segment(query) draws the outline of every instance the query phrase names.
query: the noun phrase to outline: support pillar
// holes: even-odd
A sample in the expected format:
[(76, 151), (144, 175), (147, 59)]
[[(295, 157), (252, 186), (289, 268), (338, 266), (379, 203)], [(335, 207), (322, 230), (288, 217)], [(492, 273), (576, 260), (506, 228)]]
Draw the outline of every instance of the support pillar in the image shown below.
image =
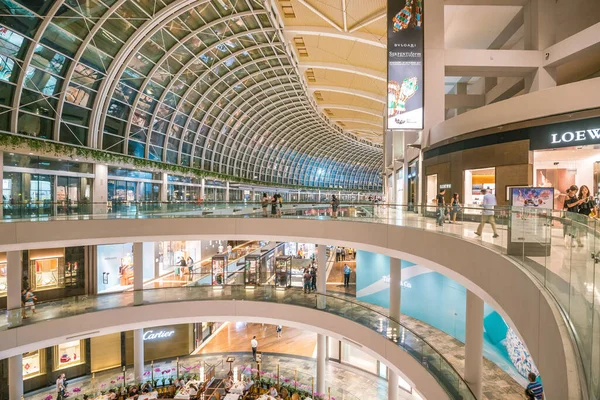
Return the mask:
[(205, 198), (205, 187), (206, 181), (203, 177), (201, 180), (200, 194), (200, 198), (201, 198), (203, 202)]
[(388, 400), (398, 400), (399, 392), (399, 382), (398, 375), (394, 372), (388, 367)]
[(160, 197), (160, 201), (164, 203), (168, 201), (168, 174), (163, 172), (161, 175), (161, 182)]
[[(531, 0), (523, 6), (524, 14), (524, 42), (525, 50), (544, 50), (556, 43), (555, 3), (556, 5), (556, 0)], [(556, 68), (545, 68), (541, 66), (533, 73), (525, 78), (525, 88), (526, 92), (532, 92), (549, 88), (556, 86)]]
[(325, 385), (326, 363), (326, 344), (327, 336), (318, 333), (317, 340), (317, 367), (316, 392), (321, 394), (325, 394)]
[(144, 349), (143, 336), (144, 334), (143, 329), (135, 329), (134, 332), (134, 349), (133, 353), (134, 357), (134, 376), (137, 381), (142, 381), (144, 374)]
[(225, 191), (225, 202), (227, 202), (227, 204), (230, 200), (230, 182), (228, 181), (226, 182)]
[(144, 244), (143, 242), (137, 242), (133, 244), (133, 253), (134, 281), (133, 285), (134, 293), (134, 305), (141, 305), (143, 302), (143, 286), (144, 278), (143, 276), (144, 254), (143, 250)]
[(22, 372), (23, 368), (22, 361), (22, 356), (21, 354), (8, 358), (8, 375), (9, 383), (8, 381), (9, 391), (9, 399), (21, 399), (23, 395), (23, 376)]
[(392, 192), (391, 196), (390, 201), (393, 204), (397, 204), (397, 170), (395, 165), (395, 161), (394, 159), (392, 166), (392, 173), (391, 177), (392, 181)]
[[(317, 292), (320, 294), (326, 294), (326, 290), (327, 260), (327, 247), (324, 245), (317, 245)], [(326, 309), (326, 300), (325, 296), (317, 296), (317, 309)]]
[(9, 327), (18, 326), (22, 324), (22, 306), (21, 302), (22, 280), (22, 251), (11, 251), (7, 252), (7, 303), (8, 321)]
[(92, 189), (92, 198), (93, 208), (92, 212), (95, 214), (103, 214), (107, 212), (108, 192), (107, 184), (108, 176), (108, 169), (107, 165), (101, 164), (93, 164), (94, 179)]
[(483, 326), (484, 304), (483, 300), (467, 289), (466, 306), (466, 329), (465, 352), (465, 380), (478, 400), (482, 398), (482, 379), (483, 357)]
[(389, 317), (395, 321), (400, 322), (401, 311), (401, 260), (396, 258), (390, 257), (390, 296)]

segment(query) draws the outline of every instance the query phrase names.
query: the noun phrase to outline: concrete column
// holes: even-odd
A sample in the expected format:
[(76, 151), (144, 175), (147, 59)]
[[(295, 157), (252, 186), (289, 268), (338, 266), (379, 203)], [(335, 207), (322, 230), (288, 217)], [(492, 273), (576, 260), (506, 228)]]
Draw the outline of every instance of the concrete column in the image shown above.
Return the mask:
[(160, 197), (160, 201), (163, 202), (167, 202), (168, 200), (168, 174), (164, 172), (162, 173), (161, 174), (161, 180)]
[(398, 375), (388, 368), (388, 400), (398, 400), (399, 392), (399, 382)]
[(134, 305), (139, 305), (143, 303), (143, 285), (144, 279), (143, 274), (144, 270), (143, 265), (144, 267), (144, 251), (143, 253), (144, 243), (142, 242), (133, 243), (133, 256), (134, 278), (134, 282), (133, 286), (134, 292)]
[[(556, 43), (556, 25), (554, 21), (556, 0), (531, 0), (523, 6), (524, 14), (524, 45), (526, 50), (543, 50), (551, 46)], [(534, 73), (525, 78), (525, 90), (528, 92), (538, 91), (556, 86), (556, 68), (545, 68), (540, 66)]]
[(466, 329), (465, 352), (465, 380), (469, 385), (476, 398), (481, 400), (482, 396), (482, 379), (483, 357), (483, 326), (484, 304), (483, 300), (467, 289), (466, 306)]
[(389, 317), (394, 320), (399, 322), (401, 314), (401, 260), (396, 258), (390, 258), (390, 298)]
[(8, 321), (9, 326), (16, 326), (21, 325), (22, 321), (21, 295), (22, 277), (22, 251), (9, 251), (7, 254), (7, 299)]
[(228, 202), (230, 201), (230, 182), (228, 181), (226, 182), (225, 193), (225, 201)]
[[(456, 94), (461, 95), (467, 95), (467, 83), (459, 82), (456, 86)], [(465, 108), (457, 108), (456, 112), (458, 116), (459, 115), (464, 113), (468, 110)]]
[(92, 188), (92, 198), (93, 208), (92, 212), (95, 214), (102, 214), (107, 212), (108, 191), (107, 187), (108, 175), (108, 169), (107, 165), (101, 164), (93, 164), (94, 178)]
[(144, 373), (144, 356), (143, 329), (135, 329), (134, 332), (134, 349), (133, 353), (134, 359), (134, 377), (137, 381), (143, 379)]
[(23, 395), (23, 376), (22, 371), (23, 367), (22, 362), (22, 355), (16, 355), (8, 359), (8, 375), (9, 383), (8, 381), (9, 391), (9, 399), (21, 399)]
[(326, 364), (326, 342), (327, 336), (318, 333), (317, 340), (317, 366), (316, 370), (317, 374), (316, 385), (316, 392), (321, 394), (325, 393), (325, 386)]
[[(326, 294), (326, 272), (327, 264), (327, 247), (324, 245), (317, 245), (317, 292), (320, 294)], [(317, 304), (317, 308), (322, 309), (326, 309), (326, 298), (323, 296), (318, 296)]]
[(204, 202), (205, 196), (205, 185), (206, 181), (203, 177), (201, 180), (200, 197)]

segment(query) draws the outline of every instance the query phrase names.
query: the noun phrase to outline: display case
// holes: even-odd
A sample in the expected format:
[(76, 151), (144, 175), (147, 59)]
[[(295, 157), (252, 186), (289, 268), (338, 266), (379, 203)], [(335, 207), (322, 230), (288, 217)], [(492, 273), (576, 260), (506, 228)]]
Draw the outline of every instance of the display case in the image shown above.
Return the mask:
[(280, 256), (276, 258), (276, 275), (275, 284), (277, 289), (285, 289), (291, 286), (292, 280), (292, 272), (291, 270), (292, 260), (291, 256)]
[(51, 258), (30, 259), (30, 276), (34, 279), (30, 279), (30, 285), (33, 290), (43, 290), (59, 288), (64, 288), (65, 284), (64, 257), (49, 257)]
[(43, 351), (41, 354), (39, 350), (34, 351), (23, 354), (22, 358), (22, 362), (23, 380), (28, 379), (42, 374), (44, 370), (43, 365), (43, 358), (42, 360)]
[(129, 253), (122, 257), (120, 261), (119, 271), (119, 281), (121, 286), (125, 286), (132, 285), (134, 277), (133, 275), (134, 271), (133, 262), (133, 255)]
[(226, 254), (221, 254), (212, 257), (211, 274), (211, 281), (213, 286), (221, 286), (225, 283), (224, 281), (225, 275), (224, 277), (225, 270), (227, 266), (227, 261), (228, 259)]
[(78, 287), (79, 283), (79, 275), (81, 271), (78, 261), (73, 262), (67, 262), (65, 266), (64, 281), (65, 287)]
[(255, 287), (258, 283), (260, 271), (260, 259), (261, 259), (260, 255), (247, 255), (245, 258), (245, 264), (244, 279), (246, 287)]
[(7, 287), (7, 263), (2, 261), (0, 261), (0, 296), (4, 296), (6, 295)]
[(54, 347), (54, 371), (85, 363), (85, 353), (84, 349), (85, 343), (83, 340), (77, 340), (61, 344)]

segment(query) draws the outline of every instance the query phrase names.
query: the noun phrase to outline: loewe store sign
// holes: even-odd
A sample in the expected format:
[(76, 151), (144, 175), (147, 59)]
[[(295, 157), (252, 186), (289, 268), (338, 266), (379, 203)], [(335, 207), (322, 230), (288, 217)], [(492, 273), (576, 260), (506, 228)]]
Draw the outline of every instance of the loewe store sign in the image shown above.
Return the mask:
[(530, 150), (586, 145), (600, 144), (600, 118), (589, 119), (529, 128), (530, 134)]

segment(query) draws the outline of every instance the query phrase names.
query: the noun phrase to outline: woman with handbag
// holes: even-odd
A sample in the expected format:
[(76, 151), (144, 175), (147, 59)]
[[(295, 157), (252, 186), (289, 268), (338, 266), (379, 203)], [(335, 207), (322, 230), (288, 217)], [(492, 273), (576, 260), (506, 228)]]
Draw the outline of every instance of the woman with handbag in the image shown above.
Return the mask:
[[(585, 185), (581, 185), (578, 196), (578, 214), (585, 216), (589, 218), (597, 215), (597, 208), (594, 200), (590, 193), (589, 188)], [(577, 241), (579, 247), (583, 247), (581, 240), (586, 235), (585, 228), (578, 230)], [(584, 224), (584, 222), (581, 223)]]
[(451, 203), (450, 215), (451, 221), (450, 223), (452, 223), (456, 224), (456, 218), (461, 209), (461, 206), (459, 200), (459, 194), (454, 192)]

